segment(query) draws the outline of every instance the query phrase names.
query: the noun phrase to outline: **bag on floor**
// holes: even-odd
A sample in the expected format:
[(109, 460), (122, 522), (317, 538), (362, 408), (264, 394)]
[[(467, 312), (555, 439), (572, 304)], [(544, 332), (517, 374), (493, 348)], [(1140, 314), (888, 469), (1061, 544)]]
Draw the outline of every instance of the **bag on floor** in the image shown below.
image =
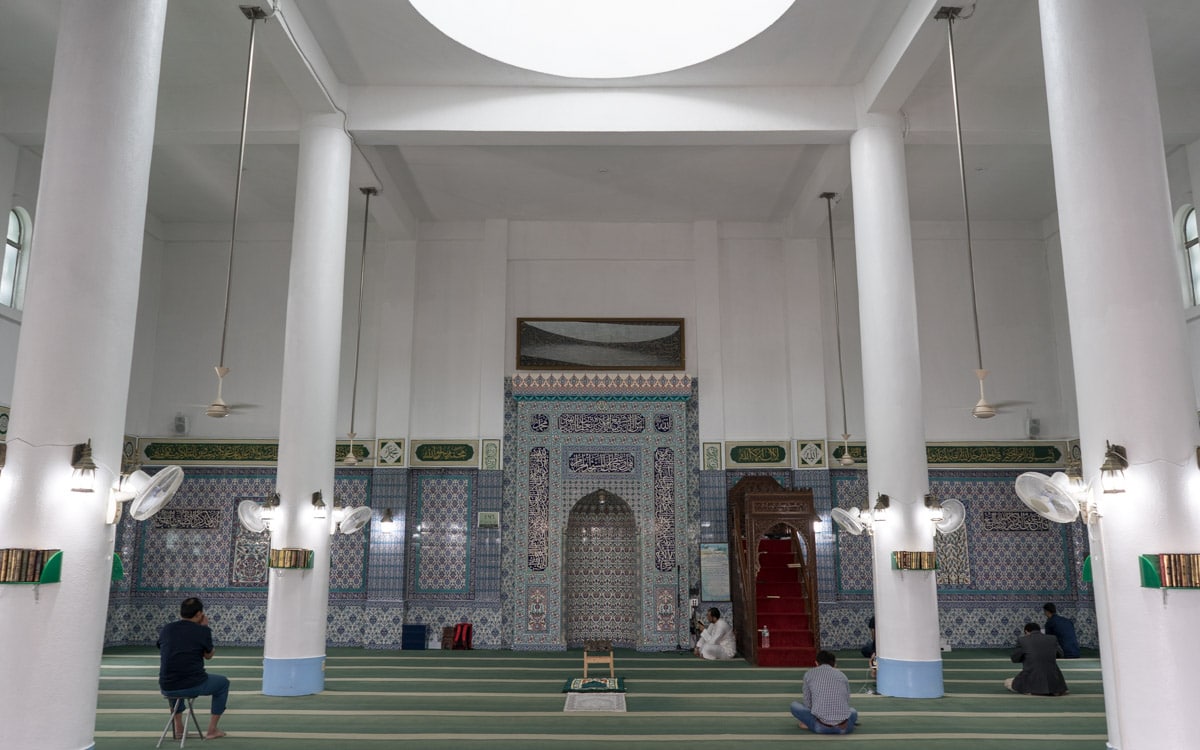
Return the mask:
[(473, 627), (471, 623), (460, 623), (454, 626), (454, 632), (452, 649), (472, 649), (472, 635)]

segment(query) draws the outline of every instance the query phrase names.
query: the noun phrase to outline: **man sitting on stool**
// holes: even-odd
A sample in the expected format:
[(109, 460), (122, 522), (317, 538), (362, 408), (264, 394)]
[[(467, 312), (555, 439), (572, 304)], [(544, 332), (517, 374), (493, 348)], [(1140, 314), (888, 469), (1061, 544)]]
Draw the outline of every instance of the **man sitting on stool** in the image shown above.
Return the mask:
[(791, 711), (801, 728), (820, 734), (847, 734), (853, 731), (857, 722), (857, 711), (849, 705), (849, 681), (843, 673), (835, 668), (836, 656), (830, 651), (822, 650), (816, 654), (816, 667), (807, 671), (803, 679), (803, 700), (791, 703)]
[(707, 618), (709, 623), (700, 634), (694, 652), (697, 656), (701, 656), (706, 659), (733, 659), (736, 653), (736, 644), (731, 627), (727, 621), (723, 620), (719, 609), (713, 607), (708, 610)]
[(230, 683), (225, 676), (205, 673), (204, 661), (213, 657), (214, 653), (211, 629), (200, 598), (191, 597), (181, 602), (180, 619), (162, 627), (157, 644), (160, 650), (160, 665), (159, 684), (164, 697), (180, 699), (170, 701), (173, 714), (175, 735), (180, 738), (185, 730), (182, 712), (186, 706), (184, 698), (206, 695), (212, 695), (211, 717), (206, 738), (213, 739), (225, 736), (225, 732), (218, 729), (218, 723), (226, 707)]

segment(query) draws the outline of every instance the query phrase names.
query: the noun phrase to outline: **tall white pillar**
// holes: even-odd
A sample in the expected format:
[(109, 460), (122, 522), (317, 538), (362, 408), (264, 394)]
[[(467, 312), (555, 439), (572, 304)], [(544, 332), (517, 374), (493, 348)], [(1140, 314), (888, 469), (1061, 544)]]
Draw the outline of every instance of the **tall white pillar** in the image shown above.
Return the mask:
[(329, 509), (333, 504), (334, 463), (350, 165), (350, 141), (342, 128), (340, 115), (316, 115), (307, 119), (300, 132), (300, 148), (286, 322), (277, 485), (282, 501), (271, 530), (271, 548), (297, 547), (314, 551), (312, 570), (274, 569), (270, 571), (262, 692), (268, 695), (305, 695), (323, 691), (330, 554), (330, 520), (314, 519), (311, 497), (318, 490)]
[[(17, 359), (6, 465), (0, 478), (0, 547), (62, 549), (61, 583), (40, 585), (6, 584), (0, 587), (0, 748), (91, 748), (111, 571), (114, 527), (104, 524), (108, 490), (119, 468), (129, 384), (166, 1), (118, 0), (102, 3), (68, 0), (62, 4), (34, 233), (34, 254), (28, 278)], [(70, 445), (90, 439), (100, 468), (93, 493), (70, 492)]]
[[(1196, 745), (1190, 721), (1200, 650), (1191, 647), (1200, 617), (1200, 590), (1163, 591), (1140, 586), (1138, 555), (1171, 552), (1200, 553), (1200, 482), (1195, 453), (1199, 439), (1174, 254), (1178, 252), (1173, 234), (1162, 134), (1147, 24), (1142, 4), (1120, 0), (1042, 0), (1040, 14), (1051, 135), (1084, 469), (1092, 479), (1101, 516), (1090, 532), (1102, 544), (1102, 569), (1096, 577), (1098, 622), (1101, 632), (1102, 662), (1110, 747), (1130, 750)], [(1101, 494), (1097, 480), (1107, 441), (1126, 446), (1130, 462), (1127, 493)]]
[(850, 142), (861, 337), (869, 490), (872, 505), (877, 494), (887, 494), (892, 501), (887, 520), (876, 523), (872, 541), (879, 691), (885, 695), (914, 698), (941, 697), (943, 685), (934, 571), (893, 571), (890, 558), (893, 551), (933, 551), (933, 529), (922, 501), (928, 489), (914, 274), (901, 119), (896, 115), (866, 114)]

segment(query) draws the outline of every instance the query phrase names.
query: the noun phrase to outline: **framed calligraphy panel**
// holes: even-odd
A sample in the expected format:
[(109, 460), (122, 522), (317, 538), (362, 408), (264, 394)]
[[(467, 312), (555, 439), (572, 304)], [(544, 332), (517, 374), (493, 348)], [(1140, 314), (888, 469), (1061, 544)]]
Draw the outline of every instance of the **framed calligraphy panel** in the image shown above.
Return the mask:
[(641, 318), (517, 318), (517, 370), (685, 370), (684, 318), (651, 319)]

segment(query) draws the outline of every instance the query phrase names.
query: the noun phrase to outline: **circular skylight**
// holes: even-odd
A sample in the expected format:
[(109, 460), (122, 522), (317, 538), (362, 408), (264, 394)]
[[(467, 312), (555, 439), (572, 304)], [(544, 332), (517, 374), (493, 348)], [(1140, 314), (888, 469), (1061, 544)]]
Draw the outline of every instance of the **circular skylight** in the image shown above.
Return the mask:
[(696, 64), (735, 48), (769, 27), (793, 4), (794, 0), (410, 0), (413, 6), (433, 25), (461, 44), (493, 59), (529, 70), (572, 78), (618, 78), (656, 74)]

